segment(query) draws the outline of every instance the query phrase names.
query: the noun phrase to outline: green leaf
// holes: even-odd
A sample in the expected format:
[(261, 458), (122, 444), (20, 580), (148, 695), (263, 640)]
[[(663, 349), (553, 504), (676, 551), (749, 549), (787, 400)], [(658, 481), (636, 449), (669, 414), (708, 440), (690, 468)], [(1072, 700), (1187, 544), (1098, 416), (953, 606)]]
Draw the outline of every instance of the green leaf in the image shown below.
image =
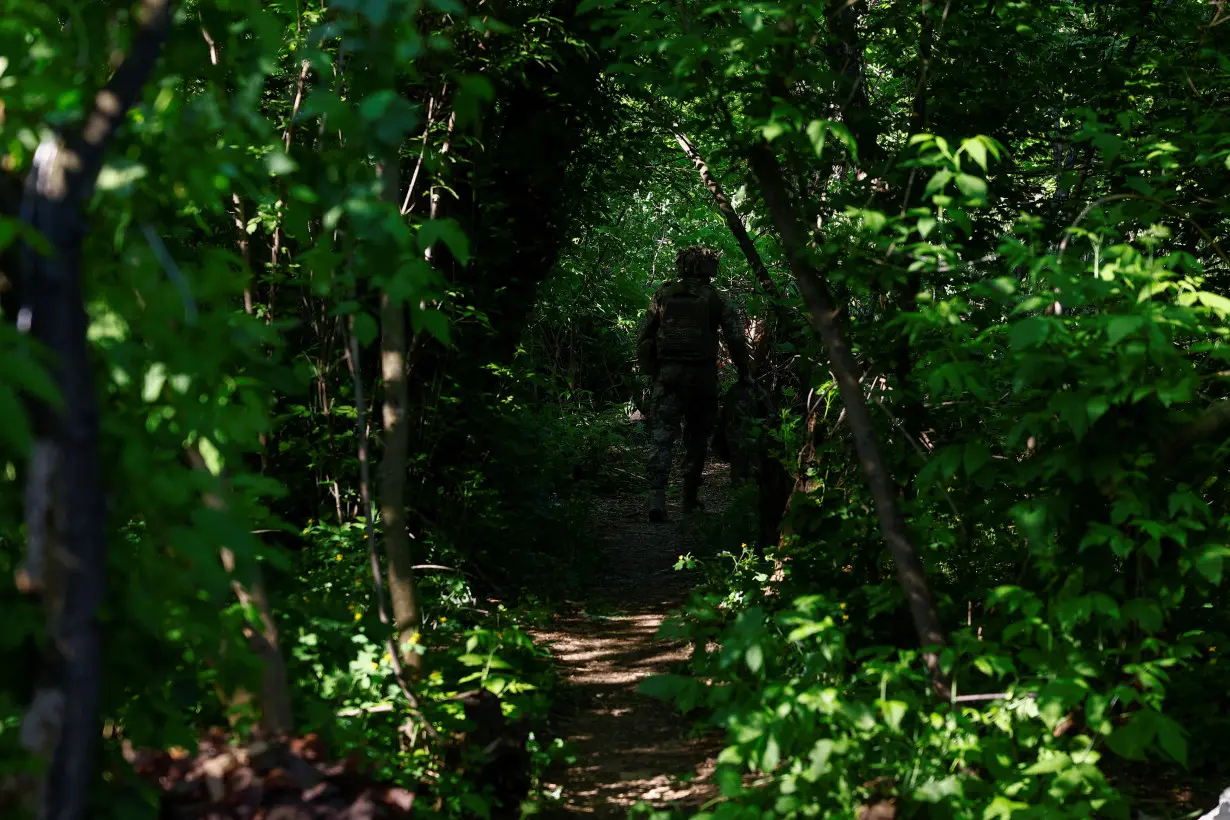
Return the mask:
[(1034, 316), (1012, 324), (1009, 334), (1009, 340), (1013, 348), (1020, 349), (1026, 349), (1037, 346), (1046, 340), (1050, 332), (1051, 324), (1046, 318)]
[(211, 439), (203, 436), (197, 440), (197, 447), (205, 463), (207, 470), (214, 476), (220, 476), (224, 465), (224, 461), (221, 453)]
[(638, 693), (664, 701), (673, 701), (690, 688), (699, 687), (700, 683), (693, 678), (681, 675), (669, 674), (648, 676), (635, 688)]
[(750, 645), (745, 653), (745, 662), (752, 673), (757, 674), (763, 669), (764, 663), (764, 651), (760, 643)]
[(809, 767), (804, 773), (804, 777), (813, 783), (829, 771), (829, 761), (835, 749), (835, 742), (829, 739), (818, 740), (809, 754)]
[(1107, 323), (1107, 331), (1108, 341), (1112, 344), (1116, 344), (1124, 338), (1137, 330), (1144, 322), (1143, 317), (1135, 315), (1120, 315), (1111, 317)]
[(807, 127), (806, 133), (812, 145), (814, 151), (817, 157), (821, 156), (825, 147), (828, 130), (823, 120), (813, 120)]
[(29, 451), (31, 440), (31, 430), (25, 409), (14, 390), (0, 383), (0, 418), (6, 421), (0, 425), (0, 443), (8, 445), (14, 455), (25, 456)]
[(430, 310), (415, 310), (412, 315), (412, 323), (416, 331), (425, 331), (438, 340), (446, 345), (450, 344), (450, 326), (447, 316), (439, 310)]
[(971, 442), (964, 447), (964, 465), (967, 475), (972, 478), (981, 468), (991, 461), (993, 455), (987, 445), (982, 442)]
[(1197, 297), (1201, 304), (1213, 310), (1219, 317), (1223, 318), (1230, 313), (1230, 299), (1210, 292), (1201, 291), (1197, 293)]
[(1213, 584), (1220, 584), (1223, 572), (1224, 562), (1226, 558), (1230, 557), (1230, 547), (1223, 545), (1214, 544), (1203, 547), (1194, 560), (1194, 566), (1199, 573)]
[(983, 820), (991, 820), (996, 817), (1005, 820), (1009, 820), (1015, 812), (1027, 810), (1031, 808), (1028, 803), (1014, 801), (1002, 795), (997, 795), (983, 812)]
[(1086, 408), (1089, 422), (1091, 424), (1095, 422), (1109, 409), (1110, 403), (1106, 396), (1101, 394), (1097, 394), (1089, 398), (1086, 403)]
[(1095, 148), (1101, 152), (1108, 161), (1112, 161), (1121, 153), (1124, 143), (1122, 139), (1115, 134), (1099, 131), (1093, 135), (1091, 141)]
[(761, 133), (765, 140), (770, 143), (787, 131), (787, 127), (779, 121), (771, 121), (761, 126)]
[(268, 173), (274, 176), (283, 176), (294, 172), (298, 166), (285, 152), (280, 149), (276, 149), (266, 154), (264, 158), (265, 165)]
[(967, 236), (972, 235), (972, 225), (967, 213), (963, 209), (956, 207), (950, 207), (946, 211), (950, 219), (960, 227)]
[(902, 722), (908, 710), (907, 704), (900, 701), (879, 701), (885, 723), (893, 732), (900, 732)]
[(927, 183), (924, 190), (923, 196), (926, 197), (943, 190), (946, 185), (953, 179), (954, 175), (952, 171), (945, 169), (941, 169), (935, 173)]
[(1058, 753), (1043, 749), (1039, 759), (1031, 765), (1024, 769), (1023, 774), (1033, 776), (1056, 773), (1072, 766), (1072, 760), (1068, 754)]
[(368, 313), (364, 311), (360, 311), (354, 315), (354, 323), (353, 327), (355, 336), (360, 345), (366, 346), (372, 343), (376, 338), (378, 334), (378, 328), (377, 323), (373, 317)]
[(960, 778), (954, 774), (940, 779), (929, 779), (915, 790), (914, 797), (921, 802), (936, 804), (954, 798), (959, 798), (963, 796), (963, 786)]
[(142, 391), (142, 399), (147, 403), (153, 403), (159, 398), (167, 378), (167, 369), (164, 363), (154, 363), (147, 370), (144, 377)]
[(857, 160), (857, 144), (848, 128), (844, 124), (834, 121), (825, 121), (828, 131), (846, 148), (852, 159)]
[(868, 210), (863, 210), (858, 212), (864, 227), (869, 233), (879, 234), (887, 223), (886, 215), (878, 211)]
[(1185, 768), (1187, 765), (1187, 748), (1182, 727), (1175, 721), (1159, 713), (1155, 719), (1158, 742), (1164, 752)]
[(987, 170), (987, 148), (980, 138), (975, 137), (963, 140), (961, 150), (968, 154), (984, 172)]
[(925, 239), (935, 227), (937, 223), (936, 217), (931, 216), (920, 217), (917, 223), (917, 229), (921, 238)]
[(461, 265), (467, 264), (470, 258), (469, 241), (457, 221), (451, 218), (428, 220), (420, 226), (418, 234), (418, 248), (424, 252), (435, 246), (437, 242), (443, 242)]
[(118, 158), (105, 163), (97, 178), (96, 188), (101, 191), (128, 191), (139, 181), (147, 176), (148, 170), (144, 165), (127, 159)]
[(1118, 755), (1131, 760), (1143, 760), (1146, 750), (1152, 742), (1157, 732), (1156, 713), (1153, 709), (1146, 707), (1130, 716), (1127, 723), (1115, 729), (1107, 738), (1107, 746)]
[(766, 738), (765, 747), (760, 762), (761, 770), (765, 772), (771, 772), (775, 770), (781, 762), (782, 754), (781, 746), (778, 740), (776, 731), (772, 729), (768, 733)]
[(975, 204), (980, 204), (984, 202), (987, 196), (988, 188), (986, 181), (983, 178), (967, 174), (958, 174), (955, 179), (958, 189)]
[(405, 97), (392, 90), (384, 89), (371, 94), (359, 104), (359, 112), (362, 118), (370, 124), (375, 124), (375, 136), (386, 145), (399, 145), (414, 127), (418, 126), (419, 116), (414, 106)]
[(492, 101), (494, 97), (494, 90), (489, 80), (485, 77), (475, 74), (461, 76), (458, 80), (458, 88), (454, 101), (454, 108), (459, 126), (469, 126), (480, 121), (484, 106)]

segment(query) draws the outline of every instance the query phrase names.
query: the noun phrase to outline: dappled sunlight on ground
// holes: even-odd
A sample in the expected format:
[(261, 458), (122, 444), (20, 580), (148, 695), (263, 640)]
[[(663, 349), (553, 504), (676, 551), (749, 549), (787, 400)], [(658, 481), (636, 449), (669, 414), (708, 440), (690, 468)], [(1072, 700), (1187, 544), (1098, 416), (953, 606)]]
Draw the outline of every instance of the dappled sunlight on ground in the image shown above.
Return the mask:
[[(681, 643), (659, 640), (655, 635), (669, 611), (684, 601), (690, 578), (672, 569), (678, 557), (690, 549), (695, 524), (682, 516), (675, 498), (669, 506), (670, 520), (659, 525), (647, 521), (644, 493), (638, 492), (595, 501), (594, 530), (609, 567), (589, 597), (607, 603), (610, 614), (602, 615), (581, 611), (557, 615), (550, 627), (536, 632), (536, 638), (550, 645), (565, 681), (558, 732), (570, 742), (577, 761), (567, 772), (555, 773), (563, 790), (566, 813), (620, 817), (641, 800), (657, 806), (698, 806), (716, 795), (709, 778), (722, 743), (720, 734), (697, 727), (667, 704), (636, 692), (638, 683), (649, 676), (678, 671), (688, 658), (689, 648)], [(726, 469), (709, 467), (701, 500), (714, 513), (725, 503)]]

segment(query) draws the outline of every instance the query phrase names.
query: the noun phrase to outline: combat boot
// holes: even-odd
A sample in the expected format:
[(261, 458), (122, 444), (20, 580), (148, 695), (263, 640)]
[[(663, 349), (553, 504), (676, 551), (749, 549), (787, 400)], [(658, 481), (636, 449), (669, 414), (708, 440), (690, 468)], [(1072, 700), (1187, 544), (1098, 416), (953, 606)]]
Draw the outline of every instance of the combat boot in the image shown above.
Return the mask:
[(651, 489), (648, 508), (648, 514), (650, 521), (657, 522), (661, 522), (666, 520), (666, 489)]
[(701, 512), (704, 510), (703, 504), (699, 501), (698, 493), (701, 480), (691, 480), (685, 479), (683, 490), (683, 500), (682, 504), (684, 513)]

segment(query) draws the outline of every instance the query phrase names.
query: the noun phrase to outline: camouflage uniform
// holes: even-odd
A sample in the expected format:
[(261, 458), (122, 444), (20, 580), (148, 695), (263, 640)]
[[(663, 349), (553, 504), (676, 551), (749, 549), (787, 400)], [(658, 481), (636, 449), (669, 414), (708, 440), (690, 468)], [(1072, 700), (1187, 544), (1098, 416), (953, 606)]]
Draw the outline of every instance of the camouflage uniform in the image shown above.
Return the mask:
[(674, 447), (682, 426), (685, 449), (684, 468), (684, 509), (698, 507), (697, 494), (707, 453), (709, 439), (717, 419), (718, 403), (717, 354), (719, 328), (723, 336), (730, 356), (742, 379), (749, 377), (748, 345), (738, 316), (732, 304), (707, 283), (717, 269), (717, 255), (704, 249), (690, 248), (680, 252), (676, 262), (681, 279), (663, 286), (653, 297), (638, 339), (638, 358), (643, 369), (653, 379), (649, 419), (653, 448), (646, 471), (650, 490), (650, 515), (655, 521), (664, 518), (665, 491), (668, 481)]

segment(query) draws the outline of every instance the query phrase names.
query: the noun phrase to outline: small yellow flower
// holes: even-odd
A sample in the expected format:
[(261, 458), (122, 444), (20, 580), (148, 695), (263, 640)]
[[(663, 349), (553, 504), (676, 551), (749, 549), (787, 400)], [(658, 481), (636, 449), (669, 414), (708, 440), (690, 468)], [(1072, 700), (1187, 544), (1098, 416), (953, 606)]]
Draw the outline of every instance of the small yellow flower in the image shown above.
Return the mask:
[(336, 556), (336, 560), (338, 561), (342, 561), (343, 559), (343, 554), (339, 552)]
[(354, 616), (354, 620), (357, 621), (361, 620), (362, 616), (362, 612), (355, 612)]
[(413, 644), (418, 644), (420, 640), (420, 633), (417, 631), (410, 636), (410, 642)]
[(1210, 646), (1208, 652), (1212, 653), (1216, 652), (1216, 647), (1214, 646)]
[(308, 601), (308, 597), (306, 596), (301, 596), (303, 597), (303, 601)]
[(840, 603), (840, 609), (845, 610), (847, 605), (845, 602), (841, 602), (843, 603)]
[(448, 620), (446, 616), (442, 616), (438, 619), (440, 623), (444, 623)]
[(843, 613), (842, 618), (843, 622), (849, 620), (849, 616), (844, 614)]
[(383, 656), (383, 660), (387, 662), (391, 662), (392, 658), (390, 654), (386, 652)]
[(378, 669), (378, 663), (374, 662), (373, 661), (372, 667), (373, 665), (373, 669)]
[(307, 524), (310, 526), (314, 524), (314, 519), (310, 518), (307, 520)]

